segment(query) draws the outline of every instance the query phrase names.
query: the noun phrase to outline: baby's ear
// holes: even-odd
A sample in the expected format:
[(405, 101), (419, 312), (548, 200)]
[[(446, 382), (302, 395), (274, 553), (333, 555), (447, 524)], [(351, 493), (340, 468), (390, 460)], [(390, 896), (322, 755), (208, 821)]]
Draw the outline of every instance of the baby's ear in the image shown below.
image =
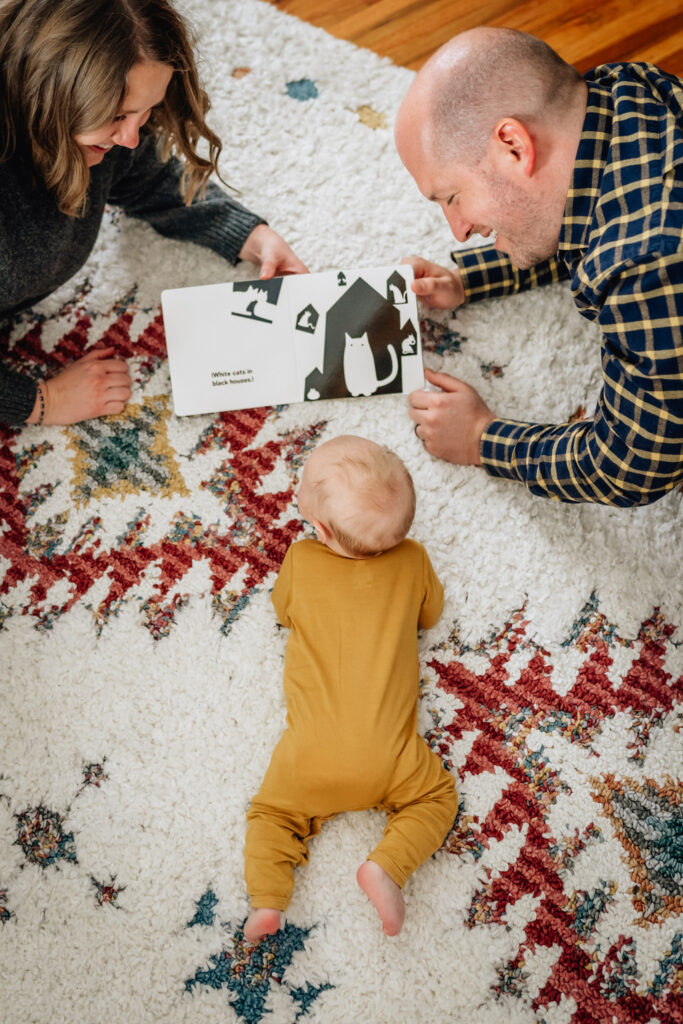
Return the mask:
[(331, 536), (330, 532), (324, 524), (317, 520), (314, 520), (311, 525), (314, 527), (318, 541), (325, 545), (329, 545), (329, 540)]

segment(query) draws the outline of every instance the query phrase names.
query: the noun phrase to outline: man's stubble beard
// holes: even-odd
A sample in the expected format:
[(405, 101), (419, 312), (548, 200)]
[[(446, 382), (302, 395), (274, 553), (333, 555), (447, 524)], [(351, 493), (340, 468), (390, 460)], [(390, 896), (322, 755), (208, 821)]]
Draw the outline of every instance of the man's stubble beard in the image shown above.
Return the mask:
[(497, 174), (482, 168), (482, 176), (486, 182), (495, 201), (501, 211), (507, 209), (513, 211), (513, 219), (495, 226), (497, 234), (501, 234), (510, 243), (506, 251), (511, 262), (517, 269), (527, 269), (547, 260), (557, 253), (559, 236), (559, 232), (553, 232), (551, 237), (548, 228), (544, 231), (540, 226), (548, 216), (548, 209), (543, 209), (541, 203), (532, 199), (519, 188)]

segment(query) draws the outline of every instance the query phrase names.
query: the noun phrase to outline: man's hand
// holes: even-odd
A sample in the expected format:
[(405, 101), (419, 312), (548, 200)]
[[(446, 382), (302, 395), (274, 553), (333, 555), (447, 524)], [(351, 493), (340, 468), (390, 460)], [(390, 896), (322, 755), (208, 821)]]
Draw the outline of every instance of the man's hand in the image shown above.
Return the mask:
[(249, 235), (240, 252), (240, 258), (260, 266), (260, 278), (265, 280), (277, 276), (289, 274), (307, 273), (308, 269), (281, 236), (268, 226), (263, 223), (255, 227)]
[(425, 374), (428, 381), (442, 390), (436, 392), (420, 390), (411, 393), (409, 397), (411, 418), (416, 424), (416, 434), (423, 442), (427, 451), (432, 455), (458, 465), (480, 465), (479, 444), (484, 430), (496, 418), (475, 389), (449, 374), (439, 373), (426, 369)]
[(463, 304), (465, 300), (464, 286), (457, 271), (430, 262), (418, 256), (413, 256), (400, 261), (404, 264), (410, 264), (413, 268), (415, 277), (411, 285), (412, 289), (425, 305), (434, 308), (446, 309), (455, 308)]
[[(131, 378), (126, 362), (118, 358), (109, 358), (115, 350), (111, 348), (94, 349), (52, 378), (40, 382), (45, 399), (45, 408), (43, 423), (64, 425), (123, 411), (131, 393)], [(37, 396), (34, 408), (26, 423), (37, 423), (40, 417), (40, 400)]]

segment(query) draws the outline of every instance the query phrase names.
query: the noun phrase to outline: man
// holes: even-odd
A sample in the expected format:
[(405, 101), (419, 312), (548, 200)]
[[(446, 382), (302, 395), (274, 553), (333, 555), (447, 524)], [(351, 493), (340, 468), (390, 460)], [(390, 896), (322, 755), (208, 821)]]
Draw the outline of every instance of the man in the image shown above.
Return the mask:
[(410, 414), (429, 453), (458, 464), (483, 465), (490, 474), (521, 481), (534, 493), (569, 502), (591, 501), (627, 507), (655, 501), (683, 479), (683, 82), (648, 64), (606, 64), (582, 76), (541, 41), (514, 30), (479, 28), (460, 35), (440, 49), (416, 76), (399, 110), (395, 131), (398, 153), (423, 194), (440, 205), (455, 237), (462, 242), (477, 234), (487, 238), (495, 231), (495, 244), (452, 254), (458, 269), (445, 268), (413, 256), (414, 290), (427, 305), (443, 308), (569, 278), (578, 312), (601, 326), (603, 385), (592, 419), (572, 424), (539, 424), (499, 419), (472, 387), (447, 374), (426, 371), (427, 380), (442, 390), (413, 392)]

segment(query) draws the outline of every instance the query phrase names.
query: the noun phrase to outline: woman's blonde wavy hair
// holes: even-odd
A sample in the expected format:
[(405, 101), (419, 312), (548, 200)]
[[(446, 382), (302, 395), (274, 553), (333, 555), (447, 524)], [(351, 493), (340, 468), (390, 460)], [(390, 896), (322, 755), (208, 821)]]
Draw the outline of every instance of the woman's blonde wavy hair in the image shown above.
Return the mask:
[[(90, 171), (73, 135), (92, 132), (113, 120), (125, 94), (127, 74), (140, 61), (160, 62), (174, 69), (163, 103), (154, 108), (143, 130), (157, 137), (161, 159), (166, 160), (173, 151), (184, 160), (183, 197), (188, 206), (203, 189), (212, 171), (216, 171), (222, 143), (204, 121), (210, 102), (199, 81), (187, 25), (167, 0), (0, 0), (0, 163), (17, 154), (29, 160), (46, 187), (56, 195), (60, 211), (71, 216), (81, 215), (86, 207)], [(208, 141), (208, 158), (201, 157), (195, 149), (200, 137)]]

